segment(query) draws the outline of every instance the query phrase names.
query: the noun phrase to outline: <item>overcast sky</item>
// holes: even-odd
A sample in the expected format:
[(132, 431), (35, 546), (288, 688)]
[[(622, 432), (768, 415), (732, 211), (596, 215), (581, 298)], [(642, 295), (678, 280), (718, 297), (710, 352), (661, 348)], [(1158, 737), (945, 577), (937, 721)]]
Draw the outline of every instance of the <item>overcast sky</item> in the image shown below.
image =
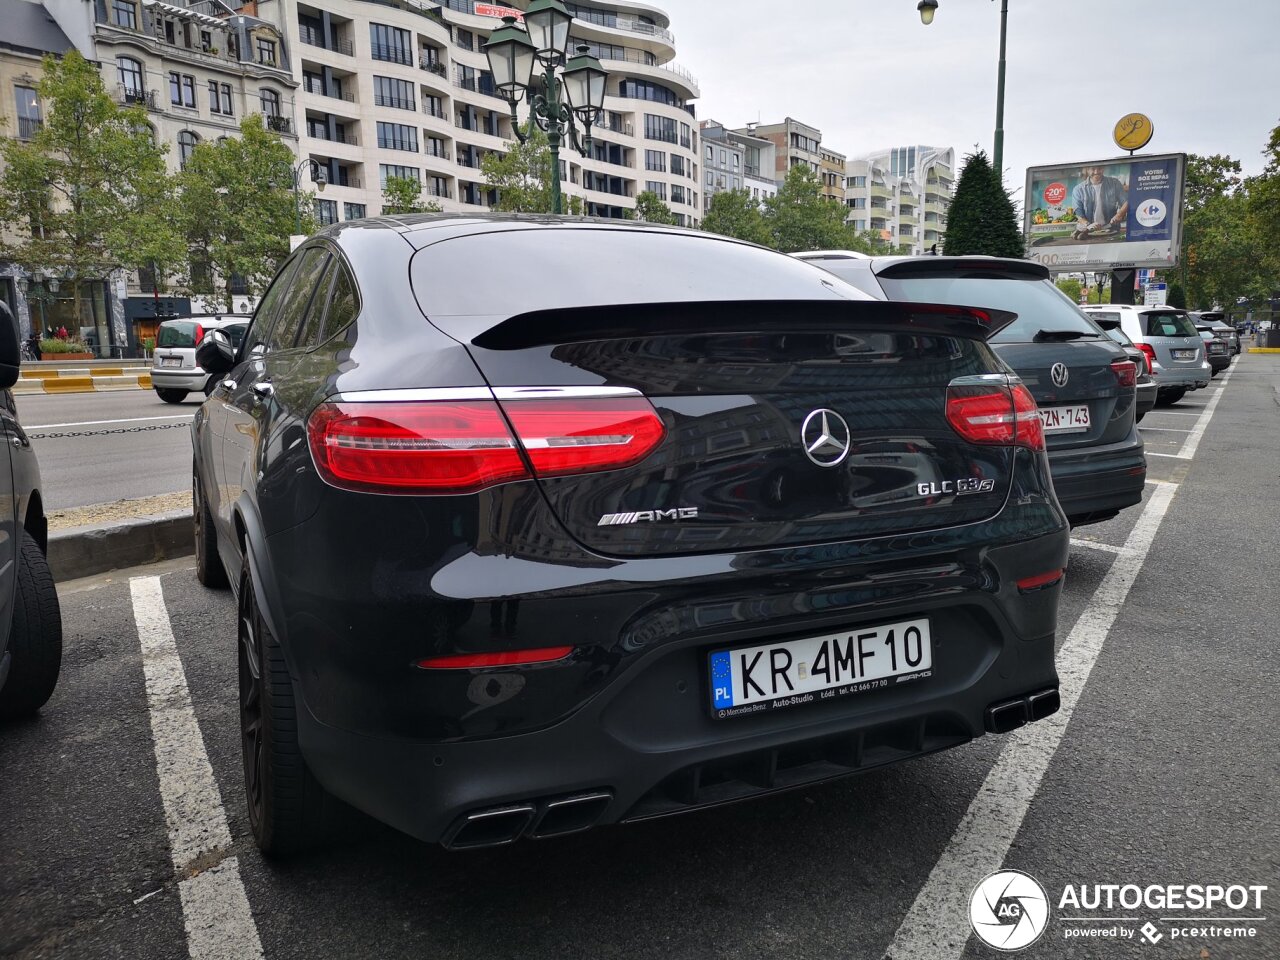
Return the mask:
[[(955, 147), (961, 157), (979, 144), (990, 156), (993, 137), (999, 34), (999, 0), (941, 0), (932, 26), (922, 26), (914, 0), (656, 0), (670, 14), (680, 62), (698, 77), (702, 91), (697, 114), (736, 127), (754, 119), (774, 123), (788, 115), (821, 129), (823, 143), (851, 156), (909, 142)], [(1280, 0), (1010, 0), (1005, 118), (1005, 173), (1010, 187), (1024, 184), (1026, 166), (1118, 156), (1111, 135), (1115, 122), (1129, 111), (1151, 116), (1156, 133), (1146, 152), (1228, 153), (1243, 163), (1247, 174), (1262, 171), (1261, 150), (1280, 119)]]

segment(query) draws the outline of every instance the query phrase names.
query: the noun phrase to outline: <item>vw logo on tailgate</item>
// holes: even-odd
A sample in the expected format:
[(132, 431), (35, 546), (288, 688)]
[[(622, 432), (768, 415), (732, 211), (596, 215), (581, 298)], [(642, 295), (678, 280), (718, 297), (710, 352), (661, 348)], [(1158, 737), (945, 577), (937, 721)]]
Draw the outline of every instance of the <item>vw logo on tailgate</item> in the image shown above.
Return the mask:
[(1051, 369), (1051, 379), (1054, 385), (1060, 388), (1065, 387), (1069, 379), (1069, 371), (1067, 367), (1064, 363), (1058, 362), (1053, 365)]
[(801, 440), (806, 454), (813, 463), (823, 467), (833, 467), (842, 462), (849, 453), (851, 438), (849, 426), (842, 416), (830, 409), (821, 408), (811, 412), (804, 420), (801, 431)]

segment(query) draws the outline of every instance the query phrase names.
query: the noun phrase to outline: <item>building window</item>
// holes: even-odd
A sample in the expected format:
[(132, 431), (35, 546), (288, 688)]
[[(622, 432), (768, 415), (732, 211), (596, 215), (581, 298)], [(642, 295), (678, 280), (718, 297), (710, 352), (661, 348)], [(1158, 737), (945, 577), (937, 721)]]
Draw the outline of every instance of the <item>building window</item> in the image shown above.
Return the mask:
[(705, 185), (708, 187), (714, 187), (714, 173), (709, 169), (705, 171)]
[(262, 112), (268, 118), (280, 116), (280, 111), (281, 101), (279, 93), (273, 90), (263, 87), (260, 91), (260, 100)]
[(118, 79), (126, 99), (135, 102), (140, 102), (144, 95), (143, 69), (140, 62), (132, 58), (120, 56), (117, 60)]
[(456, 31), (456, 42), (459, 47), (469, 51), (474, 50), (475, 45), (474, 40), (474, 34), (469, 30), (459, 28)]
[(850, 179), (850, 186), (856, 188), (865, 188), (867, 179), (866, 176), (855, 176)]
[(216, 81), (210, 80), (209, 85), (210, 113), (228, 116), (233, 115), (231, 86), (227, 83), (220, 84)]
[(797, 133), (792, 132), (790, 140), (792, 148), (812, 153), (820, 153), (820, 148), (819, 141)]
[(678, 154), (672, 153), (670, 160), (671, 171), (672, 175), (682, 177), (686, 175), (686, 162), (685, 158)]
[(630, 78), (625, 78), (620, 81), (619, 92), (619, 97), (634, 99), (640, 99), (683, 107), (684, 103), (673, 91), (662, 85), (649, 81)]
[(169, 72), (169, 83), (171, 104), (195, 108), (195, 96), (194, 91), (195, 77), (188, 75), (183, 75), (177, 72)]
[(379, 164), (380, 187), (385, 189), (388, 178), (393, 177), (401, 179), (410, 179), (420, 181), (420, 172), (418, 168), (399, 165)]
[(428, 155), (439, 158), (448, 159), (448, 154), (445, 140), (441, 138), (431, 136), (426, 138), (424, 146), (424, 152)]
[(431, 116), (442, 119), (446, 116), (443, 107), (443, 98), (435, 95), (424, 94), (423, 98), (424, 108), (424, 112)]
[(405, 125), (383, 122), (377, 122), (377, 132), (378, 144), (379, 148), (418, 152), (417, 128)]
[(18, 122), (18, 137), (23, 140), (30, 139), (42, 127), (43, 123), (39, 99), (36, 89), (26, 86), (16, 85), (15, 90), (15, 99)]
[(183, 130), (178, 135), (177, 139), (179, 151), (179, 160), (181, 168), (185, 168), (193, 153), (195, 148), (199, 142), (199, 137), (193, 132), (189, 130)]
[(132, 0), (113, 0), (112, 7), (112, 22), (117, 26), (129, 29), (137, 29), (137, 18), (136, 7)]
[(438, 176), (433, 176), (429, 178), (426, 191), (430, 196), (445, 198), (450, 198), (450, 195), (447, 182), (445, 178)]
[(333, 200), (327, 200), (317, 198), (314, 202), (316, 219), (322, 225), (326, 225), (333, 224), (338, 222), (338, 217), (337, 202)]
[(408, 31), (376, 23), (370, 23), (371, 43), (371, 57), (376, 60), (413, 65), (411, 38)]
[(346, 202), (344, 205), (344, 220), (352, 220), (361, 219), (366, 216), (366, 204)]
[(683, 204), (686, 202), (685, 197), (685, 188), (680, 185), (672, 185), (671, 190), (671, 202), (674, 203)]
[(740, 164), (740, 156), (735, 153), (732, 157), (732, 166), (735, 171), (739, 170)]
[(647, 139), (673, 143), (677, 143), (677, 122), (673, 119), (649, 114), (645, 114), (645, 135)]
[(416, 110), (414, 84), (409, 81), (374, 75), (375, 105), (392, 107), (409, 110)]
[(259, 63), (272, 66), (276, 66), (276, 45), (275, 41), (262, 38), (257, 39), (257, 51)]
[(687, 149), (691, 149), (691, 129), (690, 124), (680, 123), (680, 145)]
[(666, 154), (664, 151), (652, 150), (645, 150), (645, 169), (650, 171), (665, 172), (666, 168)]
[(665, 182), (657, 181), (646, 181), (645, 189), (652, 193), (665, 202), (667, 195)]

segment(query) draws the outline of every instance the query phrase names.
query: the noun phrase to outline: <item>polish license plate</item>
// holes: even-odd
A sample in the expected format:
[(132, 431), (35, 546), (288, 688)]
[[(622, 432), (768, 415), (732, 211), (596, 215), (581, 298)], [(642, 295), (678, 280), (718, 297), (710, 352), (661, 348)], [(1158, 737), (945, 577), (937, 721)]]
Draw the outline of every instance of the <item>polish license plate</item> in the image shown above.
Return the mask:
[(1172, 349), (1172, 355), (1175, 360), (1194, 360), (1196, 356), (1196, 351), (1193, 349)]
[(1090, 413), (1087, 405), (1048, 407), (1038, 410), (1045, 433), (1066, 433), (1087, 431), (1090, 426)]
[(181, 357), (164, 357), (160, 359), (160, 367), (180, 367), (182, 362)]
[(903, 682), (918, 680), (932, 675), (932, 656), (929, 620), (924, 618), (848, 630), (837, 634), (711, 652), (709, 662), (713, 712), (719, 719), (806, 704), (890, 687)]

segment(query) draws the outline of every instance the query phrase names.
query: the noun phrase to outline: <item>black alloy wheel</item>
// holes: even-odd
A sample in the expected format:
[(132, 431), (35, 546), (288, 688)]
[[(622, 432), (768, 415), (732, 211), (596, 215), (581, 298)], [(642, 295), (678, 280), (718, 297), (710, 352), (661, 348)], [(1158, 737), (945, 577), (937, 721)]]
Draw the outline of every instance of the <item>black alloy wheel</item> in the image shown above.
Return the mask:
[(193, 467), (193, 509), (194, 541), (197, 564), (196, 571), (198, 580), (202, 585), (214, 589), (226, 589), (230, 583), (218, 552), (216, 535), (216, 531), (211, 513), (202, 493), (200, 479)]

